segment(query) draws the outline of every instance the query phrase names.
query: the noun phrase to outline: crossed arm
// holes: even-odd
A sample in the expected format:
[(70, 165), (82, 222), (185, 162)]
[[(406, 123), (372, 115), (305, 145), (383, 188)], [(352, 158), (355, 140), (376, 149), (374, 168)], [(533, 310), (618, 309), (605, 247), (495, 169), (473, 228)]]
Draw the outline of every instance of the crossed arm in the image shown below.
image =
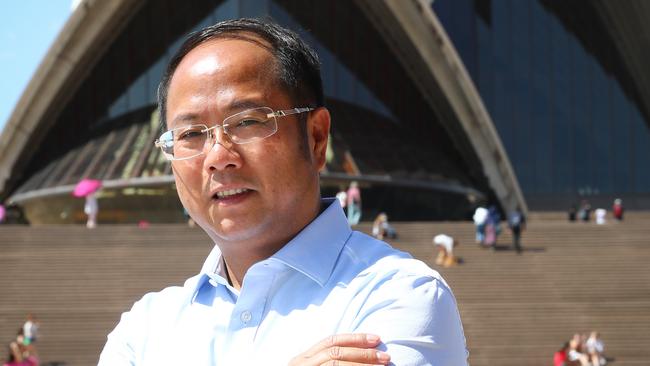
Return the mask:
[(330, 336), (321, 341), (308, 350), (292, 359), (288, 366), (335, 366), (386, 365), (390, 363), (390, 354), (375, 349), (381, 342), (380, 338), (376, 335), (361, 333), (356, 334), (342, 334)]
[(329, 337), (293, 359), (289, 366), (377, 365), (422, 366), (426, 365), (447, 366), (460, 366), (467, 365), (467, 353), (462, 326), (454, 297), (448, 287), (440, 281), (425, 277), (405, 277), (386, 282), (374, 289), (355, 318), (350, 328), (354, 334), (341, 334)]
[[(421, 366), (429, 365), (444, 366), (467, 366), (467, 355), (462, 327), (455, 300), (448, 287), (441, 280), (426, 276), (392, 276), (387, 280), (366, 288), (356, 297), (353, 305), (341, 317), (340, 334), (327, 337), (308, 349), (303, 351), (289, 361), (288, 366), (344, 366), (377, 365)], [(147, 338), (142, 329), (147, 329), (148, 323), (143, 306), (144, 300), (129, 313), (124, 315), (121, 323), (109, 339), (99, 365), (137, 365), (135, 353), (139, 342)], [(135, 347), (130, 341), (135, 340)]]

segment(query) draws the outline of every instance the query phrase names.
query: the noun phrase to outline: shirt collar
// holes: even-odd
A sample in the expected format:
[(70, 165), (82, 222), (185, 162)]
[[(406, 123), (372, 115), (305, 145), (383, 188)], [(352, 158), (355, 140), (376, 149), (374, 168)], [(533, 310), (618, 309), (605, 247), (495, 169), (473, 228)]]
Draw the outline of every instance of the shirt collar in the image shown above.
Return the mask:
[(199, 274), (196, 276), (187, 280), (185, 286), (190, 288), (192, 292), (191, 300), (193, 303), (199, 291), (205, 283), (211, 280), (215, 283), (219, 283), (227, 287), (228, 283), (225, 277), (225, 270), (223, 263), (222, 254), (219, 247), (215, 245), (205, 261)]
[[(283, 263), (313, 280), (321, 286), (325, 284), (331, 275), (336, 262), (343, 247), (352, 232), (342, 208), (338, 200), (334, 198), (326, 198), (321, 200), (321, 206), (327, 208), (281, 249), (269, 259)], [(216, 244), (204, 263), (200, 273), (194, 284), (190, 285), (192, 290), (194, 299), (202, 286), (210, 280), (223, 285), (228, 285), (225, 276), (221, 251)]]
[(352, 232), (338, 200), (334, 198), (321, 199), (322, 206), (327, 206), (324, 211), (272, 257), (271, 260), (277, 260), (302, 273), (322, 286), (326, 283), (330, 276), (341, 251)]

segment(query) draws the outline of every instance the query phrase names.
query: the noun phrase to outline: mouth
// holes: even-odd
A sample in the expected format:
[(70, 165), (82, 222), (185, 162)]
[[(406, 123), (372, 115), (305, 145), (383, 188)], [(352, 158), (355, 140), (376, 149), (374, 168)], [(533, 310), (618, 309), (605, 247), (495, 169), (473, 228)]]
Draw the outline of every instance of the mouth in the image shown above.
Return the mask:
[(219, 191), (213, 194), (212, 198), (215, 200), (230, 200), (242, 197), (249, 192), (251, 192), (251, 190), (244, 188), (236, 188), (238, 189), (234, 189)]

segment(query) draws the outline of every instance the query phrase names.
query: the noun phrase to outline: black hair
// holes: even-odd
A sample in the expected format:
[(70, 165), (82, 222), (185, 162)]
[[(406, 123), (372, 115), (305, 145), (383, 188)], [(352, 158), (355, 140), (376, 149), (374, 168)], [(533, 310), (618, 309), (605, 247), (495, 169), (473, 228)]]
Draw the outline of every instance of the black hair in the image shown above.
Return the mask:
[(238, 19), (223, 21), (189, 34), (185, 41), (171, 59), (163, 76), (158, 89), (158, 101), (162, 126), (166, 125), (166, 105), (169, 86), (174, 73), (181, 61), (188, 53), (201, 44), (213, 39), (226, 38), (243, 39), (257, 44), (269, 50), (275, 58), (277, 79), (280, 85), (298, 107), (317, 107), (324, 106), (324, 98), (320, 68), (320, 61), (315, 51), (308, 45), (294, 32), (282, 27), (267, 19), (242, 18)]

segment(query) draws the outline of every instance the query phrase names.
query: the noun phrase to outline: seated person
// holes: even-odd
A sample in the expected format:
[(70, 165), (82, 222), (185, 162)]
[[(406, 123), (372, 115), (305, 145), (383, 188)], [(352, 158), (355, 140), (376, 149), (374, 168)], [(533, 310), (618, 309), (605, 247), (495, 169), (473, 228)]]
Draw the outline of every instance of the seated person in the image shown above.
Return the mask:
[(584, 366), (590, 366), (589, 359), (587, 355), (583, 353), (582, 348), (582, 342), (580, 334), (575, 334), (569, 343), (569, 350), (567, 354), (568, 361), (567, 365), (571, 366), (575, 365)]
[(433, 240), (434, 245), (438, 248), (439, 252), (436, 260), (436, 264), (441, 265), (445, 267), (449, 267), (458, 263), (458, 259), (454, 256), (453, 252), (453, 248), (459, 244), (457, 240), (447, 235), (443, 234), (439, 234), (434, 237)]
[(387, 215), (382, 212), (377, 217), (374, 221), (372, 229), (372, 234), (376, 239), (382, 240), (385, 238), (395, 239), (397, 236), (396, 231), (388, 222)]
[(607, 364), (605, 358), (603, 355), (604, 349), (604, 345), (597, 331), (591, 331), (590, 335), (585, 344), (586, 351), (589, 358), (593, 366), (599, 366)]
[(26, 350), (24, 346), (20, 343), (22, 340), (22, 336), (19, 336), (17, 341), (11, 342), (9, 346), (8, 357), (7, 362), (2, 365), (5, 366), (39, 366), (39, 361), (35, 354), (35, 350), (33, 348), (31, 352)]
[(568, 366), (567, 363), (567, 354), (569, 347), (569, 342), (565, 342), (562, 348), (554, 353), (554, 366)]

